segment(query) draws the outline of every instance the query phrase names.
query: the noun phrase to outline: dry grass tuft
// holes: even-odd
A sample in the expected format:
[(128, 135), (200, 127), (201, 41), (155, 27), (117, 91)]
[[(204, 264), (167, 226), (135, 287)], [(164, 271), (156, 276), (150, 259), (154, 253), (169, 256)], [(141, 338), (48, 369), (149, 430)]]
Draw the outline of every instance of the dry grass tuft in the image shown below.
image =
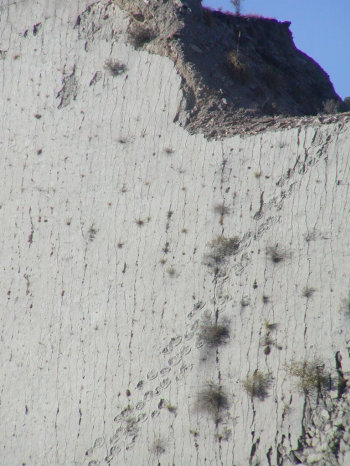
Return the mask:
[(287, 367), (289, 374), (300, 379), (298, 384), (300, 389), (305, 393), (309, 393), (315, 391), (321, 392), (326, 389), (330, 388), (330, 376), (325, 370), (324, 364), (320, 361), (316, 359), (312, 361), (292, 361)]
[(199, 410), (208, 412), (213, 416), (216, 422), (219, 422), (221, 413), (224, 410), (228, 409), (229, 405), (227, 396), (220, 385), (214, 384), (213, 382), (209, 382), (205, 388), (198, 394), (197, 399), (197, 406)]
[(240, 242), (237, 236), (229, 238), (222, 236), (217, 236), (210, 244), (211, 252), (205, 255), (205, 264), (210, 267), (216, 269), (222, 264), (227, 257), (235, 254), (238, 250)]
[(129, 29), (128, 33), (128, 37), (129, 41), (136, 49), (140, 49), (141, 48), (146, 44), (153, 40), (155, 36), (154, 32), (150, 29), (144, 26), (138, 24), (135, 24)]
[(287, 255), (285, 251), (281, 249), (276, 245), (277, 246), (267, 247), (266, 252), (268, 256), (269, 256), (272, 262), (276, 264), (281, 262), (285, 259)]
[(251, 75), (250, 70), (249, 64), (248, 64), (242, 60), (238, 52), (238, 51), (233, 50), (228, 53), (226, 58), (229, 71), (233, 79), (238, 81), (243, 84), (249, 81)]
[(209, 318), (202, 322), (199, 333), (198, 338), (199, 341), (204, 343), (207, 348), (214, 348), (226, 343), (230, 336), (229, 326), (229, 322), (221, 322), (223, 323), (214, 322)]
[(110, 72), (112, 76), (118, 76), (124, 73), (127, 69), (126, 65), (116, 60), (108, 59), (105, 63), (105, 68)]
[(243, 385), (248, 394), (252, 397), (255, 397), (261, 400), (265, 400), (268, 396), (268, 390), (271, 384), (271, 378), (269, 374), (264, 374), (260, 371), (256, 371), (244, 381)]

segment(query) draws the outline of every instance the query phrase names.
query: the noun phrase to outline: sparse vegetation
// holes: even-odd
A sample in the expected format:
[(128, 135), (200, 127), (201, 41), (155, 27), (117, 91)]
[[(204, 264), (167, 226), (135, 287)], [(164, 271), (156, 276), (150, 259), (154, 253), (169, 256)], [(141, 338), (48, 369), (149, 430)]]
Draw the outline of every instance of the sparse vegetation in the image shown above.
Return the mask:
[(266, 331), (270, 332), (276, 330), (278, 326), (278, 324), (276, 323), (271, 323), (267, 320), (266, 319), (264, 323)]
[(167, 269), (167, 271), (168, 275), (172, 278), (176, 277), (177, 273), (176, 275), (176, 271), (174, 267), (171, 267)]
[(223, 236), (219, 236), (210, 243), (211, 252), (205, 255), (205, 264), (210, 267), (214, 268), (216, 272), (219, 266), (219, 265), (223, 263), (226, 257), (230, 256), (237, 253), (240, 243), (237, 236), (229, 238)]
[(233, 79), (238, 81), (244, 84), (249, 80), (250, 76), (250, 66), (241, 59), (238, 51), (233, 50), (228, 53), (226, 58), (227, 62), (228, 69)]
[(112, 76), (118, 76), (124, 73), (127, 69), (126, 65), (116, 60), (108, 59), (105, 63), (105, 68), (110, 72)]
[(266, 319), (264, 324), (265, 328), (265, 335), (264, 335), (260, 344), (265, 347), (264, 348), (264, 354), (268, 356), (271, 352), (271, 346), (277, 346), (275, 341), (271, 337), (271, 332), (275, 330), (276, 330), (278, 325), (275, 323), (271, 323), (267, 320)]
[(278, 245), (270, 247), (269, 248), (268, 246), (266, 252), (272, 261), (272, 262), (276, 264), (282, 262), (286, 257), (286, 252), (278, 247)]
[(312, 296), (316, 290), (314, 289), (316, 288), (309, 287), (307, 286), (303, 288), (302, 292), (302, 296), (308, 298)]
[(214, 348), (226, 343), (229, 338), (230, 334), (229, 327), (229, 323), (224, 321), (225, 322), (219, 323), (214, 321), (207, 317), (202, 323), (200, 327), (198, 338), (199, 341), (204, 343), (207, 348)]
[(176, 414), (177, 410), (178, 409), (174, 406), (170, 404), (169, 403), (166, 407), (169, 412), (173, 414)]
[(242, 0), (231, 0), (231, 3), (235, 9), (235, 11), (236, 15), (240, 15), (241, 13), (241, 6)]
[(214, 212), (221, 215), (221, 216), (226, 215), (230, 212), (229, 208), (224, 205), (226, 204), (222, 203), (221, 203), (214, 205)]
[(318, 390), (316, 391), (320, 392), (330, 387), (330, 376), (325, 370), (324, 364), (318, 360), (312, 361), (292, 361), (287, 367), (288, 372), (293, 376), (299, 378), (299, 387), (304, 393), (308, 393)]
[(228, 409), (229, 405), (227, 396), (220, 385), (214, 384), (213, 382), (209, 382), (205, 388), (198, 394), (197, 401), (197, 406), (199, 410), (205, 411), (211, 414), (214, 418), (216, 422), (220, 422), (220, 415), (223, 410)]
[(270, 299), (269, 298), (268, 296), (264, 295), (263, 294), (262, 299), (263, 303), (266, 304), (268, 303)]
[(92, 242), (95, 238), (98, 231), (93, 224), (92, 224), (88, 231), (89, 239), (90, 242)]
[(128, 34), (129, 42), (137, 49), (138, 49), (142, 48), (145, 44), (150, 42), (151, 41), (155, 38), (155, 36), (154, 32), (150, 29), (146, 27), (139, 24), (134, 24), (130, 29), (129, 27)]
[(152, 446), (152, 451), (158, 456), (164, 453), (165, 453), (166, 450), (165, 445), (166, 447), (165, 442), (163, 439), (159, 438), (155, 440)]
[(244, 387), (247, 392), (252, 398), (255, 397), (261, 400), (267, 399), (268, 394), (268, 390), (271, 384), (271, 378), (269, 374), (264, 374), (257, 370), (252, 375), (247, 377), (243, 384)]

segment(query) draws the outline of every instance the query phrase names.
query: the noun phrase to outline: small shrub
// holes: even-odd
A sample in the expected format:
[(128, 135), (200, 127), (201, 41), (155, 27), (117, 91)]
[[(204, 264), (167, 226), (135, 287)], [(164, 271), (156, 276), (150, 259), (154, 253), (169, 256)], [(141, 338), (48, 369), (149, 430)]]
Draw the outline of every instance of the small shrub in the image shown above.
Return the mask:
[(145, 44), (150, 42), (151, 41), (155, 38), (155, 36), (154, 32), (150, 29), (144, 26), (138, 25), (135, 24), (132, 28), (129, 29), (128, 34), (128, 38), (130, 43), (137, 49), (138, 49), (142, 48)]
[(95, 227), (96, 226), (92, 225), (91, 226), (88, 231), (89, 239), (90, 242), (92, 242), (95, 238), (98, 231)]
[(254, 374), (248, 377), (243, 384), (244, 387), (247, 392), (252, 398), (255, 397), (263, 401), (268, 395), (268, 390), (271, 384), (271, 378), (269, 374), (264, 374), (259, 371), (255, 371)]
[(152, 451), (158, 456), (164, 453), (165, 453), (166, 449), (165, 441), (162, 439), (159, 438), (155, 440), (152, 446)]
[(326, 372), (323, 364), (318, 359), (313, 361), (292, 361), (287, 367), (288, 372), (293, 376), (299, 378), (299, 388), (305, 393), (309, 393), (316, 390), (319, 392), (329, 387), (329, 383), (330, 377)]
[(277, 323), (271, 323), (267, 320), (265, 320), (264, 324), (266, 329), (268, 332), (273, 331), (277, 329), (278, 325)]
[(223, 236), (219, 236), (210, 243), (211, 252), (205, 256), (205, 264), (216, 269), (221, 264), (224, 262), (225, 258), (234, 254), (237, 253), (239, 246), (239, 240), (237, 236), (229, 238)]
[(174, 267), (171, 267), (167, 269), (168, 276), (169, 275), (171, 278), (175, 278), (177, 275), (176, 271)]
[(248, 64), (241, 60), (238, 51), (233, 50), (228, 53), (226, 58), (227, 62), (228, 69), (233, 79), (238, 81), (243, 84), (249, 80), (250, 76), (250, 68)]
[(105, 64), (105, 68), (108, 69), (112, 76), (118, 76), (122, 74), (127, 70), (126, 65), (116, 60), (108, 59), (110, 60), (106, 60)]
[(267, 254), (270, 258), (272, 261), (272, 262), (276, 264), (281, 262), (286, 258), (286, 254), (284, 250), (279, 249), (277, 245), (276, 246), (270, 247), (267, 248)]
[(214, 418), (217, 423), (220, 419), (220, 415), (223, 410), (228, 409), (229, 405), (227, 396), (224, 392), (221, 386), (213, 383), (209, 382), (205, 388), (198, 394), (197, 401), (197, 406), (200, 410), (205, 411), (211, 414)]
[(216, 322), (214, 322), (210, 319), (206, 319), (202, 324), (199, 331), (198, 340), (203, 343), (209, 348), (214, 348), (226, 343), (230, 336), (229, 326), (228, 322), (224, 322), (220, 324)]
[(176, 414), (177, 410), (178, 409), (174, 406), (170, 404), (169, 403), (166, 407), (169, 412), (173, 414)]
[(303, 288), (302, 292), (302, 296), (308, 298), (312, 296), (316, 290), (314, 288), (306, 286), (306, 287)]
[(230, 212), (229, 208), (224, 205), (224, 203), (219, 203), (214, 206), (214, 212), (221, 215), (221, 216), (226, 215)]

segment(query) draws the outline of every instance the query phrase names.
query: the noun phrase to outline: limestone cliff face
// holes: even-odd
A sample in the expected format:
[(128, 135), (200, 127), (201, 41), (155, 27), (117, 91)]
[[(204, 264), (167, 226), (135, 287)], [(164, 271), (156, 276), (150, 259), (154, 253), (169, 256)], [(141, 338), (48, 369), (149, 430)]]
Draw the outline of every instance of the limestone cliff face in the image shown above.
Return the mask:
[[(350, 429), (348, 379), (350, 372), (349, 245), (349, 151), (350, 115), (289, 118), (272, 117), (257, 123), (257, 134), (231, 136), (215, 140), (205, 131), (190, 131), (191, 114), (183, 78), (172, 58), (163, 53), (156, 38), (131, 46), (130, 30), (136, 20), (122, 2), (77, 2), (40, 0), (1, 4), (1, 171), (0, 210), (2, 234), (1, 261), (1, 465), (233, 465), (349, 464)], [(140, 20), (145, 11), (133, 13)]]

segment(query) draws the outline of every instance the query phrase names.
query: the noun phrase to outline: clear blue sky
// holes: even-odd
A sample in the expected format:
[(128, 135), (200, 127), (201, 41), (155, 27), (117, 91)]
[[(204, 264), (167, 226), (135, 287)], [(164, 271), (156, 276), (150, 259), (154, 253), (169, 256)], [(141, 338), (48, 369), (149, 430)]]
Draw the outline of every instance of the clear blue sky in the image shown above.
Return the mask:
[[(296, 47), (314, 59), (328, 73), (337, 93), (343, 98), (350, 96), (350, 0), (242, 0), (242, 14), (256, 13), (263, 16), (275, 18), (281, 21), (291, 21), (291, 29)], [(221, 6), (223, 11), (234, 10), (229, 0), (203, 0), (202, 5), (217, 9)]]

